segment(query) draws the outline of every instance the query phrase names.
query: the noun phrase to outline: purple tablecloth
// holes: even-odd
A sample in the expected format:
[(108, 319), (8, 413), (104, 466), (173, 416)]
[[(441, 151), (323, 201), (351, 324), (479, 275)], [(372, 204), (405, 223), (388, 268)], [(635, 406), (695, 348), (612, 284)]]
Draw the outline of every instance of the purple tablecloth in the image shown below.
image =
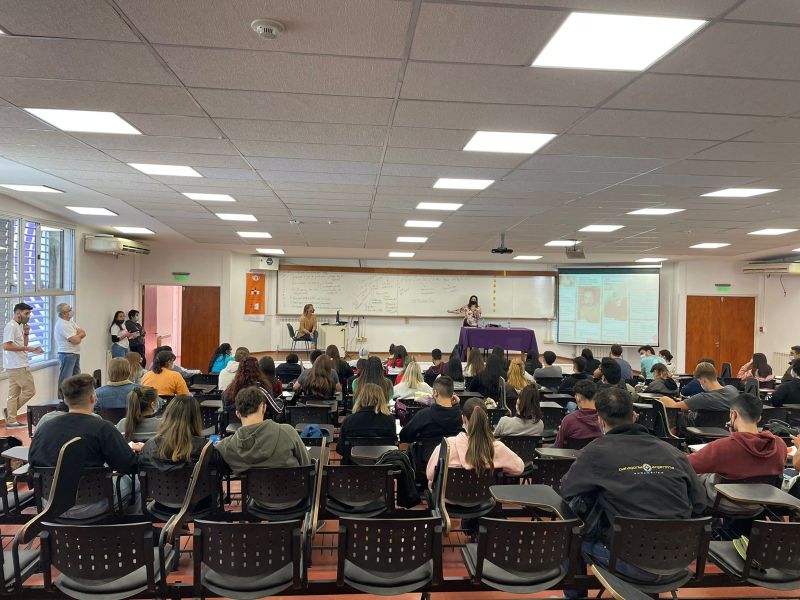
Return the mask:
[(467, 347), (478, 348), (493, 348), (498, 346), (506, 350), (515, 350), (529, 352), (539, 352), (534, 331), (526, 328), (478, 328), (462, 327), (460, 332), (459, 341), (462, 351), (462, 360), (466, 360), (466, 351)]

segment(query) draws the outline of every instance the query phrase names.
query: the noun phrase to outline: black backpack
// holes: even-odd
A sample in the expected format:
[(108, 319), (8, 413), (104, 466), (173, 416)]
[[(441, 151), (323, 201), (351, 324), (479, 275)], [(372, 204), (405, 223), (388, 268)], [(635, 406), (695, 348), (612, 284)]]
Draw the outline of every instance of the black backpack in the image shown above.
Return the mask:
[(788, 423), (777, 419), (770, 419), (763, 427), (763, 429), (770, 432), (779, 437), (787, 438), (791, 435), (796, 436), (798, 435), (798, 429), (789, 425)]
[(387, 464), (392, 465), (394, 471), (400, 472), (397, 478), (397, 501), (403, 508), (412, 508), (421, 502), (421, 498), (416, 488), (415, 481), (415, 472), (412, 461), (406, 452), (398, 450), (390, 450), (382, 455), (376, 464), (381, 465)]

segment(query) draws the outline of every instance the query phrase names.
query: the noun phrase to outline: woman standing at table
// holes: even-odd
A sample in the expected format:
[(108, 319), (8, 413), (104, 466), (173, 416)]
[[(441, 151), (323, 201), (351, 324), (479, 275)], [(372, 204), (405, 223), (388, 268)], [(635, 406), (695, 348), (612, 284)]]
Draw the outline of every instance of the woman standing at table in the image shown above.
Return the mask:
[(478, 327), (481, 316), (481, 310), (479, 306), (477, 296), (471, 295), (466, 305), (456, 309), (448, 310), (448, 313), (453, 314), (463, 314), (465, 317), (462, 326), (465, 327)]

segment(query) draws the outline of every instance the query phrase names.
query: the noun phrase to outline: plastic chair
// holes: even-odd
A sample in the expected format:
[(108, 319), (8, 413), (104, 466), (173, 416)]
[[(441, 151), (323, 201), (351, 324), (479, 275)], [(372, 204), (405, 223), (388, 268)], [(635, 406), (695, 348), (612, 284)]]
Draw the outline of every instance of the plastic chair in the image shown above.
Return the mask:
[(306, 348), (307, 358), (310, 358), (310, 341), (306, 339), (299, 339), (292, 324), (287, 323), (288, 332), (292, 342), (290, 351), (294, 353), (296, 345), (298, 341), (302, 341), (306, 343)]
[(322, 487), (320, 495), (320, 513), (323, 518), (354, 517), (373, 517), (394, 511), (394, 483), (391, 465), (344, 465), (334, 466), (323, 466)]
[(242, 505), (242, 513), (245, 518), (253, 520), (280, 521), (289, 521), (299, 519), (312, 510), (315, 496), (315, 465), (294, 467), (254, 468), (241, 475)]
[(532, 475), (532, 480), (536, 483), (550, 486), (558, 493), (560, 493), (561, 480), (568, 471), (574, 461), (566, 459), (552, 459), (538, 458), (533, 461), (534, 471)]
[(489, 409), (486, 411), (490, 422), (490, 426), (492, 430), (494, 430), (502, 417), (507, 416), (511, 416), (510, 411), (506, 408), (497, 408), (493, 409)]
[(496, 503), (489, 490), (491, 486), (497, 484), (501, 472), (494, 469), (478, 471), (452, 467), (448, 467), (446, 475), (442, 498), (442, 502), (449, 516), (464, 519), (481, 517), (495, 511)]
[[(33, 501), (33, 490), (28, 490), (19, 491), (17, 483), (17, 479), (11, 466), (11, 460), (0, 456), (0, 500), (2, 503), (2, 515), (18, 514)], [(1, 453), (11, 448), (21, 446), (22, 442), (14, 436), (7, 436), (5, 437), (0, 437), (0, 453)]]
[(502, 442), (525, 462), (535, 461), (537, 457), (535, 450), (542, 446), (542, 436), (508, 436), (501, 439)]
[[(76, 524), (87, 524), (102, 520), (117, 513), (114, 488), (112, 477), (112, 470), (108, 467), (95, 467), (91, 468), (84, 468), (78, 476), (79, 481), (76, 493), (72, 499), (72, 505), (67, 508), (76, 506), (93, 504), (106, 499), (107, 505), (107, 511), (101, 515), (84, 519), (79, 519), (60, 516), (64, 511), (54, 518), (57, 522)], [(36, 467), (31, 469), (33, 482), (34, 496), (34, 502), (38, 512), (42, 512), (44, 508), (44, 498), (51, 496), (51, 488), (57, 472), (57, 467)]]
[(111, 423), (116, 426), (119, 421), (125, 418), (127, 412), (125, 408), (107, 408), (103, 409), (96, 409), (95, 411), (102, 419)]
[(55, 411), (67, 412), (66, 404), (59, 400), (51, 400), (47, 401), (34, 403), (28, 403), (26, 407), (28, 435), (32, 438), (34, 428), (45, 414)]
[(328, 424), (330, 421), (330, 409), (326, 406), (286, 406), (285, 410), (287, 422), (293, 426), (295, 426), (300, 423), (315, 423)]
[[(139, 474), (141, 488), (143, 513), (153, 521), (166, 522), (181, 510), (185, 498), (186, 492), (194, 475), (194, 465), (188, 465), (168, 471), (161, 471), (157, 469), (142, 469)], [(188, 518), (202, 518), (215, 515), (223, 509), (221, 500), (220, 479), (215, 469), (209, 468), (201, 472), (196, 484), (197, 503)], [(203, 501), (202, 508), (196, 505)]]

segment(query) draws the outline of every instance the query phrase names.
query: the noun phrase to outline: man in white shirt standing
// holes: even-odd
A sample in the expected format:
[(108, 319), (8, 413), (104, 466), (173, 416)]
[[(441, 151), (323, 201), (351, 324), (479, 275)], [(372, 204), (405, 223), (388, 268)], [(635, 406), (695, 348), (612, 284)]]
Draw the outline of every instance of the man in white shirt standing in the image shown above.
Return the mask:
[(67, 378), (80, 373), (80, 344), (87, 333), (72, 320), (72, 307), (67, 303), (60, 303), (55, 307), (58, 315), (54, 329), (54, 336), (60, 368), (58, 383), (58, 394), (61, 398), (61, 383)]
[(14, 315), (11, 321), (4, 327), (3, 342), (3, 364), (5, 369), (9, 374), (9, 393), (7, 403), (6, 427), (11, 428), (25, 427), (17, 421), (18, 409), (35, 395), (35, 388), (32, 374), (29, 367), (28, 353), (43, 354), (43, 348), (29, 346), (29, 339), (30, 327), (28, 323), (32, 309), (30, 305), (23, 303), (19, 303), (14, 306)]

